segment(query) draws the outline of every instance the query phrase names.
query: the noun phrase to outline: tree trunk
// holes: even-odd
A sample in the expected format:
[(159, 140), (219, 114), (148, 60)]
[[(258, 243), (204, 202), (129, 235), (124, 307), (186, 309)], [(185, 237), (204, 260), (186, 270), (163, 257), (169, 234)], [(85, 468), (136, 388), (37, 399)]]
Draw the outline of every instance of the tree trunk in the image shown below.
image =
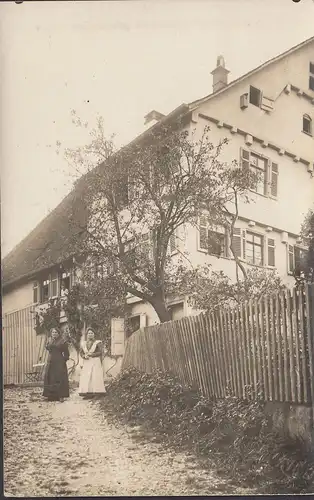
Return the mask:
[(171, 314), (166, 305), (164, 301), (160, 298), (155, 298), (150, 301), (151, 304), (155, 310), (161, 323), (169, 321), (171, 321)]

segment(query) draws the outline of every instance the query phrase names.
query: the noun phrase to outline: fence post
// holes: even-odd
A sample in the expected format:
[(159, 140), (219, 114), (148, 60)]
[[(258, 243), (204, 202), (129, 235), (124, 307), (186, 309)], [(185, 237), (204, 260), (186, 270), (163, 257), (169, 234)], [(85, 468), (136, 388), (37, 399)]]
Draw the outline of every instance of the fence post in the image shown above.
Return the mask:
[(314, 284), (306, 286), (305, 294), (306, 306), (306, 330), (307, 336), (308, 358), (309, 373), (310, 383), (310, 399), (312, 411), (312, 426), (314, 427), (314, 370)]

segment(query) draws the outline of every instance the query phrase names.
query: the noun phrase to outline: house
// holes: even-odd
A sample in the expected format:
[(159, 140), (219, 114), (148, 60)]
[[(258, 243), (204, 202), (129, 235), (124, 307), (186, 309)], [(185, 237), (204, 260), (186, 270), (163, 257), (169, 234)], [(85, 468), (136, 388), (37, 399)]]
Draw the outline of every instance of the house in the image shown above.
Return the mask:
[[(257, 185), (253, 203), (241, 205), (235, 234), (238, 256), (246, 266), (257, 266), (277, 269), (288, 286), (293, 284), (292, 272), (302, 253), (298, 236), (305, 213), (313, 205), (314, 185), (313, 171), (314, 159), (314, 36), (228, 84), (229, 71), (222, 56), (218, 56), (216, 68), (212, 70), (213, 90), (208, 96), (188, 104), (183, 104), (166, 116), (154, 110), (145, 117), (146, 130), (131, 143), (139, 143), (155, 127), (182, 118), (185, 127), (200, 137), (206, 125), (211, 126), (211, 142), (216, 143), (225, 136), (231, 140), (223, 151), (223, 161), (237, 160), (260, 174), (262, 180)], [(70, 286), (75, 280), (75, 256), (79, 248), (76, 244), (83, 235), (73, 234), (75, 225), (71, 225), (71, 217), (84, 219), (88, 215), (78, 189), (72, 193), (17, 246), (3, 261), (3, 313), (7, 314), (33, 304), (42, 303), (61, 293), (61, 283)], [(189, 231), (189, 238), (177, 237), (177, 245), (185, 244), (196, 265), (206, 262), (234, 277), (236, 268), (228, 250), (227, 237), (223, 229), (218, 229), (219, 249), (212, 252), (205, 243), (208, 225), (205, 215), (200, 221), (199, 230)], [(157, 315), (150, 305), (130, 296), (127, 300), (132, 306), (133, 329), (158, 322)], [(173, 319), (194, 313), (185, 298), (179, 298), (169, 303)], [(152, 119), (155, 124), (147, 128)]]

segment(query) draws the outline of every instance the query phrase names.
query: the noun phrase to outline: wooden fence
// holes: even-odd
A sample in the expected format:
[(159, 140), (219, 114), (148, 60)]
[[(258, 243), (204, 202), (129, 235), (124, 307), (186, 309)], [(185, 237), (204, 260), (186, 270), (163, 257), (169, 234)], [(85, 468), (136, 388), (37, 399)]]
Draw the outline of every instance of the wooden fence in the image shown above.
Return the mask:
[(314, 403), (313, 347), (314, 333), (314, 285), (307, 285), (302, 289), (282, 292), (276, 295), (264, 297), (259, 301), (255, 300), (233, 309), (195, 316), (142, 329), (136, 332), (128, 339), (122, 369), (133, 366), (147, 373), (158, 369), (169, 371), (178, 376), (182, 383), (199, 388), (204, 395), (222, 398), (229, 394), (242, 398), (310, 404)]
[[(18, 311), (4, 315), (3, 320), (2, 352), (3, 380), (3, 385), (14, 384), (23, 384), (26, 380), (25, 374), (33, 371), (33, 364), (46, 361), (47, 353), (42, 347), (43, 342), (46, 340), (45, 335), (36, 335), (34, 328), (34, 317), (32, 313), (32, 307), (28, 307)], [(38, 357), (41, 351), (45, 359), (39, 360)]]

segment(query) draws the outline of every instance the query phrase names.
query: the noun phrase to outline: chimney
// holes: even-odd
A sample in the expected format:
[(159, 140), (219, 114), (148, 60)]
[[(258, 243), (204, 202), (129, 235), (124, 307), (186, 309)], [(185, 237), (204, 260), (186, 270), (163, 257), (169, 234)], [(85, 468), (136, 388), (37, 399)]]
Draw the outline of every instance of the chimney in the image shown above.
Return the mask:
[(210, 73), (213, 75), (213, 91), (214, 93), (220, 90), (228, 85), (228, 75), (229, 71), (225, 68), (225, 63), (224, 58), (221, 54), (217, 59), (217, 64), (216, 68)]
[(164, 117), (165, 115), (155, 110), (153, 110), (147, 114), (144, 118), (145, 121), (144, 124), (147, 128), (149, 128), (154, 125)]

